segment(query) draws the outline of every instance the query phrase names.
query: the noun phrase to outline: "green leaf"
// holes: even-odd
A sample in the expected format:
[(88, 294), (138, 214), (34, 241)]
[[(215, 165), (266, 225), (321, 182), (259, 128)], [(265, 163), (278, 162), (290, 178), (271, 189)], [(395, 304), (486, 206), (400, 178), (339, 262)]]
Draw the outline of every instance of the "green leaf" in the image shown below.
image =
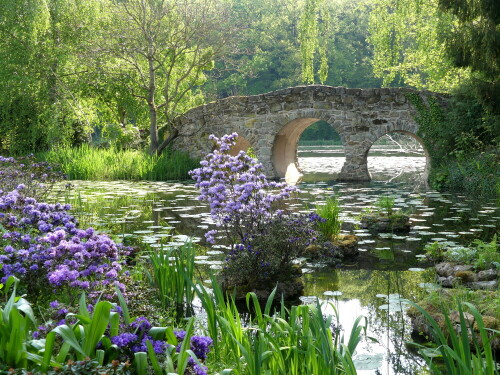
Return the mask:
[(134, 354), (134, 363), (136, 368), (137, 374), (138, 375), (147, 375), (147, 353), (143, 352), (138, 352)]
[(90, 325), (86, 330), (86, 336), (83, 349), (87, 355), (89, 355), (92, 359), (96, 347), (101, 338), (106, 330), (109, 323), (110, 311), (112, 307), (112, 304), (106, 301), (101, 301), (95, 305), (92, 321)]
[[(85, 357), (87, 354), (81, 346), (77, 339), (73, 330), (67, 325), (62, 325), (53, 329), (52, 332), (59, 334), (66, 344), (67, 344), (76, 351)], [(58, 356), (57, 361), (60, 362), (64, 361), (65, 357), (61, 360)]]

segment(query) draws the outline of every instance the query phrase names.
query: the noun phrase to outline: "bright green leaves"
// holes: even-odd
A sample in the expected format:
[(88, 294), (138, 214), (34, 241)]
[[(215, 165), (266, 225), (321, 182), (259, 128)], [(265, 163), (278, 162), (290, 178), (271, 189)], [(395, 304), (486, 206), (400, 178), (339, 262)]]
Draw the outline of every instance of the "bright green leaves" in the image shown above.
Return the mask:
[(0, 363), (3, 363), (14, 368), (26, 368), (28, 361), (27, 341), (29, 337), (31, 328), (37, 324), (30, 304), (23, 298), (16, 297), (16, 286), (14, 277), (10, 277), (6, 282), (7, 290), (13, 285), (13, 292), (3, 308), (0, 308)]
[(331, 38), (330, 16), (325, 4), (325, 0), (306, 0), (299, 24), (299, 38), (302, 63), (302, 81), (309, 84), (315, 82), (315, 54), (318, 53), (320, 57), (319, 78), (320, 82), (324, 83), (328, 76), (327, 38)]
[(446, 49), (442, 39), (453, 27), (455, 20), (451, 15), (440, 12), (437, 5), (437, 0), (376, 0), (370, 18), (370, 41), (374, 46), (374, 72), (377, 77), (383, 78), (385, 86), (406, 84), (421, 89), (429, 89), (435, 91), (448, 91), (469, 76), (468, 70), (454, 68), (446, 53)]

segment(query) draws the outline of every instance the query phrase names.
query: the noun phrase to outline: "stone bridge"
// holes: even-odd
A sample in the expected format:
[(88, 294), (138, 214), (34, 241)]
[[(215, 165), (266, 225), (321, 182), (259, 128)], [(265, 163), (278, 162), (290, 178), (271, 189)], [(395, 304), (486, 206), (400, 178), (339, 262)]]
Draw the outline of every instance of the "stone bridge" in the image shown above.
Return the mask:
[[(297, 144), (301, 134), (307, 127), (320, 119), (329, 123), (341, 137), (346, 159), (338, 178), (343, 181), (370, 181), (370, 176), (367, 165), (367, 155), (373, 143), (386, 134), (394, 132), (405, 133), (415, 138), (422, 144), (421, 140), (417, 135), (419, 126), (414, 119), (416, 112), (407, 98), (407, 93), (417, 93), (425, 101), (436, 94), (403, 88), (352, 89), (318, 85), (294, 87), (253, 96), (225, 98), (190, 110), (177, 120), (182, 136), (176, 139), (174, 148), (186, 150), (194, 157), (202, 157), (214, 147), (207, 135), (214, 134), (218, 137), (235, 132), (239, 134), (238, 143), (234, 148), (234, 153), (252, 147), (257, 157), (264, 167), (266, 175), (272, 178), (293, 177), (300, 173), (297, 162)], [(426, 171), (430, 168), (428, 156)]]

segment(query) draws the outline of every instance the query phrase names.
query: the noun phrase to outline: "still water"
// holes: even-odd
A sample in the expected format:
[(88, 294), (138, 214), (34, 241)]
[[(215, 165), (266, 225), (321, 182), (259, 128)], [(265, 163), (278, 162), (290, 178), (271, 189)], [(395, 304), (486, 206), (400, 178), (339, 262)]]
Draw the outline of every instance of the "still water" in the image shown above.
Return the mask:
[[(311, 302), (319, 298), (327, 314), (338, 311), (339, 323), (346, 335), (357, 316), (364, 315), (368, 322), (368, 335), (377, 341), (368, 340), (359, 345), (355, 360), (359, 374), (425, 374), (423, 360), (408, 348), (407, 343), (412, 341), (410, 323), (404, 312), (407, 307), (401, 300), (406, 299), (416, 301), (434, 288), (435, 274), (430, 265), (421, 261), (424, 245), (431, 242), (446, 242), (452, 245), (466, 245), (476, 238), (489, 240), (498, 229), (500, 211), (494, 202), (476, 202), (465, 197), (439, 193), (425, 188), (425, 184), (419, 178), (425, 166), (425, 158), (405, 156), (371, 156), (368, 162), (373, 181), (366, 184), (336, 183), (332, 181), (344, 162), (342, 154), (322, 148), (315, 153), (309, 149), (299, 151), (299, 165), (305, 175), (298, 198), (290, 205), (299, 212), (324, 201), (328, 197), (336, 194), (341, 204), (345, 231), (354, 231), (359, 237), (360, 256), (347, 262), (337, 269), (320, 267), (316, 264), (304, 264), (303, 269), (306, 287), (303, 303)], [(82, 225), (111, 230), (125, 241), (140, 241), (155, 249), (167, 241), (172, 245), (181, 244), (189, 237), (196, 242), (201, 240), (205, 231), (213, 225), (206, 205), (196, 199), (198, 192), (190, 182), (126, 182), (122, 181), (102, 182), (74, 181), (74, 188), (58, 199), (72, 201), (78, 208), (76, 215)], [(374, 234), (357, 228), (357, 217), (362, 209), (371, 206), (381, 195), (396, 197), (396, 207), (407, 211), (411, 216), (412, 230), (406, 235)], [(197, 266), (216, 270), (221, 268), (223, 257), (223, 246), (214, 246), (196, 257)]]

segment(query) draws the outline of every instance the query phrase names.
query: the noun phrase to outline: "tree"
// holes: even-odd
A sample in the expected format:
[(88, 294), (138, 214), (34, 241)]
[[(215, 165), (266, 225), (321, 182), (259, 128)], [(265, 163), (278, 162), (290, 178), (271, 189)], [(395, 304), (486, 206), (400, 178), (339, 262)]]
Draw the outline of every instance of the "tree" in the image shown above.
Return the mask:
[(96, 18), (100, 13), (99, 0), (5, 0), (0, 3), (0, 77), (2, 84), (0, 88), (0, 149), (16, 153), (40, 150), (54, 145), (79, 143), (91, 129), (90, 122), (95, 111), (89, 97), (85, 97), (79, 78), (82, 69), (78, 61), (78, 54), (82, 41), (88, 39), (94, 28)]
[(300, 61), (297, 26), (301, 10), (302, 1), (292, 0), (227, 0), (226, 5), (230, 10), (232, 16), (226, 21), (225, 26), (238, 31), (231, 50), (221, 58), (216, 59), (215, 69), (209, 73), (209, 80), (205, 88), (213, 98), (237, 95), (248, 95), (257, 94), (300, 84)]
[(456, 25), (445, 37), (447, 52), (455, 66), (465, 68), (470, 68), (474, 74), (478, 95), (482, 102), (494, 113), (500, 115), (500, 79), (500, 2), (491, 0), (439, 0), (439, 7), (444, 11), (457, 17)]
[(223, 38), (228, 34), (221, 31), (221, 17), (224, 17), (214, 0), (112, 0), (109, 12), (110, 16), (106, 25), (102, 27), (99, 41), (91, 56), (92, 70), (96, 76), (105, 81), (104, 88), (99, 81), (94, 81), (94, 87), (101, 93), (114, 98), (122, 110), (135, 106), (136, 113), (126, 114), (140, 121), (147, 117), (150, 142), (150, 152), (159, 154), (177, 137), (183, 135), (180, 129), (176, 127), (174, 120), (177, 116), (192, 107), (203, 103), (203, 98), (198, 88), (205, 80), (204, 72), (212, 69), (214, 58), (226, 44)]
[(304, 8), (300, 19), (299, 30), (299, 36), (302, 65), (302, 80), (306, 83), (315, 83), (315, 77), (314, 69), (315, 61), (315, 54), (319, 52), (320, 61), (319, 74), (319, 82), (324, 83), (328, 75), (328, 71), (327, 42), (326, 38), (332, 38), (331, 29), (330, 13), (325, 6), (325, 0), (306, 0)]
[(435, 91), (448, 91), (470, 77), (469, 69), (454, 67), (441, 38), (452, 30), (455, 20), (453, 15), (440, 12), (438, 8), (438, 0), (376, 0), (370, 16), (370, 41), (374, 46), (374, 72), (377, 77), (383, 78), (383, 85), (389, 85), (395, 83), (399, 85), (404, 84), (421, 89), (429, 89)]

